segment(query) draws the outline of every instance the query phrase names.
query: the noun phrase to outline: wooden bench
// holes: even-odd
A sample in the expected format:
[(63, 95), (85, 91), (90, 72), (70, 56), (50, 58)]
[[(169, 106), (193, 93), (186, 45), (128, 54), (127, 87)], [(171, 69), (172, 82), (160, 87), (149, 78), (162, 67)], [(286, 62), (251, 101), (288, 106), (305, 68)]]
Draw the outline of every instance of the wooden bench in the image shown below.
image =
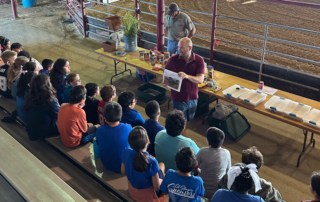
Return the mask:
[[(16, 103), (13, 99), (9, 99), (2, 96), (0, 98), (0, 109), (4, 110), (8, 115), (9, 117), (12, 113), (16, 108)], [(26, 126), (26, 122), (25, 124), (19, 117), (16, 117), (16, 121), (18, 121), (21, 125)]]
[(8, 182), (28, 201), (37, 201), (42, 202), (57, 201), (61, 202), (64, 201), (68, 202), (73, 201), (77, 202), (86, 201), (75, 191), (71, 188), (61, 179), (41, 162), (19, 143), (5, 131), (0, 127), (0, 162), (1, 160), (0, 169), (1, 175), (3, 175)]
[(79, 146), (75, 148), (68, 148), (64, 146), (62, 142), (60, 137), (54, 137), (52, 138), (47, 138), (46, 141), (50, 144), (57, 149), (72, 161), (77, 164), (84, 169), (87, 173), (109, 189), (114, 194), (121, 199), (125, 201), (133, 201), (130, 196), (128, 190), (128, 181), (126, 176), (121, 174), (115, 173), (104, 168), (100, 159), (100, 158), (96, 159), (94, 158), (93, 147), (93, 143), (88, 143), (83, 146)]

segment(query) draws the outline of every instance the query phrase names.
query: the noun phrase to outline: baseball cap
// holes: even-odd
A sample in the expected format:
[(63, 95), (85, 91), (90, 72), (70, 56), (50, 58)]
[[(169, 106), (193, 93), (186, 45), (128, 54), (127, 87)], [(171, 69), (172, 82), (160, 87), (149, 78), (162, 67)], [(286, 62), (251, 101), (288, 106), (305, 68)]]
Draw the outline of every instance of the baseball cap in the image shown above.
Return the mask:
[(179, 8), (177, 4), (175, 3), (171, 3), (169, 6), (168, 10), (166, 14), (169, 15), (171, 15), (175, 12), (179, 10)]

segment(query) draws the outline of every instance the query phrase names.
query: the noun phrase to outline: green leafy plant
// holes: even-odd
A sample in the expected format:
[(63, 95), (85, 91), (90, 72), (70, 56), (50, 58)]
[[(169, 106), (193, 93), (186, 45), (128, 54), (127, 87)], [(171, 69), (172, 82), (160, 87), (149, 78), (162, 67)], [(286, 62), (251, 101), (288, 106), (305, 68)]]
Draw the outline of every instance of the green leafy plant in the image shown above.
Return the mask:
[(132, 15), (128, 12), (121, 18), (122, 28), (123, 26), (123, 32), (124, 36), (133, 36), (137, 35), (138, 31), (138, 26), (140, 25), (140, 21), (137, 19)]

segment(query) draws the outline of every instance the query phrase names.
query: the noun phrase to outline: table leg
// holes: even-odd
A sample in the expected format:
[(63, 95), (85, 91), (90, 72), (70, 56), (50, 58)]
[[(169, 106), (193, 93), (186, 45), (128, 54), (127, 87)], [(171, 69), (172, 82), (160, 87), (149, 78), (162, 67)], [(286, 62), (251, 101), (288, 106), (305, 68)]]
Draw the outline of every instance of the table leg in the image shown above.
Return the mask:
[[(202, 125), (204, 125), (204, 121), (208, 114), (210, 110), (209, 108), (210, 102), (209, 102), (212, 97), (215, 97), (213, 96), (210, 97), (209, 95), (206, 101), (207, 103), (208, 108), (207, 106), (207, 112), (202, 119)], [(216, 104), (218, 104), (218, 100), (220, 99), (217, 99), (216, 102)]]
[(117, 73), (117, 64), (118, 64), (120, 63), (115, 61), (117, 60), (114, 60), (115, 71), (115, 75), (112, 76), (111, 79), (110, 83), (112, 84), (112, 79), (117, 76), (121, 74), (123, 75), (123, 73), (129, 71), (130, 72), (130, 76), (132, 76), (132, 74), (131, 70), (126, 68), (126, 63), (125, 66), (125, 70), (120, 72), (121, 73)]
[(299, 156), (297, 162), (297, 167), (299, 167), (300, 161), (300, 160), (306, 149), (308, 149), (308, 147), (312, 144), (313, 144), (312, 147), (316, 146), (315, 145), (315, 139), (313, 137), (314, 133), (311, 133), (311, 136), (310, 141), (308, 145), (306, 145), (308, 133), (308, 131), (304, 130), (303, 129), (303, 133), (305, 137), (304, 138), (303, 148), (302, 151)]

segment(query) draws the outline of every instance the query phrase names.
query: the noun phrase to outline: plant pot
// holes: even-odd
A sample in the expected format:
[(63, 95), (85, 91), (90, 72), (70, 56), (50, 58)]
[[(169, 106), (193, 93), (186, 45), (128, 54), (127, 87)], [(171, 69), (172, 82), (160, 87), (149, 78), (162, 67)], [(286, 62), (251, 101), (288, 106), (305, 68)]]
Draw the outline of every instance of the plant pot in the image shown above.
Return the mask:
[(137, 51), (137, 35), (133, 36), (124, 36), (125, 50), (127, 52), (133, 52)]
[(110, 30), (117, 31), (120, 27), (121, 23), (121, 19), (120, 21), (121, 17), (119, 16), (110, 16), (112, 17), (105, 18), (105, 21), (108, 26)]

